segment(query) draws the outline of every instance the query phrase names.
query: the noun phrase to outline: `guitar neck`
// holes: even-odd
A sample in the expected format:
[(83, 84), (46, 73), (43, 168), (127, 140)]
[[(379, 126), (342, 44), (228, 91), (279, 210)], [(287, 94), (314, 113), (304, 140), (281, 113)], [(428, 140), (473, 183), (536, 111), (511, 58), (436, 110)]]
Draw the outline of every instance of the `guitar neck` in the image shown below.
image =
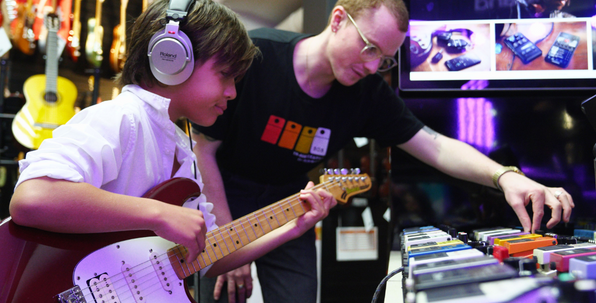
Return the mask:
[(102, 5), (102, 4), (104, 0), (96, 0), (96, 5), (95, 22), (95, 30), (99, 30), (97, 29), (101, 27)]
[(125, 41), (126, 31), (126, 12), (128, 0), (122, 0), (121, 4), (120, 15), (120, 41)]
[(77, 40), (80, 39), (80, 32), (81, 28), (80, 17), (80, 12), (81, 0), (75, 0), (74, 4), (73, 21), (73, 26), (72, 31), (73, 29), (73, 35)]
[(206, 247), (196, 260), (189, 264), (183, 262), (188, 250), (180, 245), (173, 248), (168, 251), (168, 256), (178, 276), (187, 277), (212, 264), (216, 261), (258, 239), (288, 222), (300, 216), (306, 212), (308, 205), (302, 202), (298, 199), (298, 195), (294, 195), (243, 217), (207, 233), (206, 238)]
[[(310, 209), (310, 205), (299, 199), (299, 194), (295, 194), (236, 220), (207, 233), (206, 238), (206, 247), (196, 260), (189, 264), (183, 261), (188, 251), (184, 246), (178, 245), (168, 250), (168, 257), (177, 275), (181, 279), (185, 278), (212, 264), (216, 261), (228, 255), (302, 215)], [(364, 177), (341, 181), (337, 179), (331, 179), (316, 186), (311, 190), (322, 188), (333, 194), (339, 202), (346, 202), (345, 197), (370, 189), (370, 178)], [(348, 191), (350, 187), (355, 188)]]
[(50, 93), (57, 94), (58, 63), (58, 45), (57, 28), (50, 27), (48, 30), (47, 44), (47, 48), (46, 52), (47, 54), (45, 71), (46, 77), (46, 93)]

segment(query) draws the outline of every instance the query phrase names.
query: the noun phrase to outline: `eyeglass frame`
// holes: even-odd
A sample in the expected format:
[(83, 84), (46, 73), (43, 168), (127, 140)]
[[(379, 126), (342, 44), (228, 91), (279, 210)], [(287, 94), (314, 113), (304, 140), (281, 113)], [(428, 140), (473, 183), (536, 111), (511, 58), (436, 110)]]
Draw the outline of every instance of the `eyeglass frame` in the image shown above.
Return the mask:
[[(363, 53), (368, 49), (376, 49), (378, 54), (378, 59), (382, 59), (379, 61), (378, 71), (383, 72), (387, 71), (394, 67), (398, 64), (394, 57), (390, 56), (384, 56), (381, 51), (379, 47), (371, 43), (364, 35), (359, 28), (355, 21), (347, 11), (346, 13), (348, 17), (355, 27), (359, 34), (361, 38), (366, 44), (360, 52), (360, 56), (362, 60), (366, 62), (370, 62), (374, 60), (369, 60), (363, 57)], [(385, 62), (389, 62), (388, 68), (382, 68)]]

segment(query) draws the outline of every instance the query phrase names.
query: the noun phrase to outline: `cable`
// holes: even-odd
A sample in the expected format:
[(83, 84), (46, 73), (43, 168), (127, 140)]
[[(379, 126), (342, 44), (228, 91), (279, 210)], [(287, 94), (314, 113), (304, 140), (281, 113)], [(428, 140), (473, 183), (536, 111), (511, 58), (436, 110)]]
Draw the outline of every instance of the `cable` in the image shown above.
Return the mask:
[(378, 295), (383, 287), (389, 279), (398, 273), (402, 272), (404, 269), (404, 267), (400, 267), (389, 274), (380, 282), (374, 294), (372, 299), (372, 303), (374, 303), (377, 301)]
[[(193, 152), (192, 147), (191, 131), (192, 132), (190, 121), (187, 117), (186, 121), (188, 134), (190, 147), (191, 148), (191, 152)], [(193, 160), (194, 175), (195, 181), (197, 178), (197, 165), (196, 160)]]

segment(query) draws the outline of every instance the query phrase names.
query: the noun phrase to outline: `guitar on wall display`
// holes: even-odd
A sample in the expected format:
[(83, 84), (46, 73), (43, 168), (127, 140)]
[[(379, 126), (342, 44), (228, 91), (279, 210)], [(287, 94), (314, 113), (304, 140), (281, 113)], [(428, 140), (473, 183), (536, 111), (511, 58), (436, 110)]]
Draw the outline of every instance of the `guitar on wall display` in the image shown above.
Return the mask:
[(80, 35), (81, 29), (80, 14), (81, 0), (75, 0), (74, 4), (73, 13), (71, 17), (72, 22), (72, 26), (69, 32), (68, 41), (66, 46), (69, 55), (71, 59), (75, 62), (77, 62), (80, 55)]
[(12, 124), (13, 135), (22, 145), (30, 149), (37, 149), (43, 140), (52, 136), (52, 131), (59, 126), (66, 123), (74, 114), (74, 105), (77, 95), (77, 89), (73, 82), (63, 77), (58, 76), (58, 39), (57, 34), (60, 22), (57, 14), (48, 14), (46, 18), (46, 25), (48, 29), (46, 66), (45, 75), (41, 74), (29, 77), (25, 82), (23, 87), (26, 103), (16, 115)]
[(117, 73), (123, 69), (124, 63), (126, 59), (126, 11), (128, 0), (121, 0), (120, 17), (120, 24), (116, 25), (113, 31), (113, 42), (110, 51), (110, 66), (113, 71)]
[[(71, 303), (96, 302), (195, 302), (187, 291), (184, 279), (275, 229), (307, 212), (308, 204), (300, 201), (298, 193), (206, 233), (206, 247), (196, 260), (189, 264), (183, 261), (187, 252), (186, 248), (159, 237), (149, 231), (138, 231), (97, 234), (59, 234), (17, 225), (9, 218), (0, 224), (0, 235), (1, 257), (0, 274), (0, 302), (26, 303), (35, 302), (67, 302)], [(370, 179), (366, 174), (339, 175), (326, 175), (320, 177), (321, 183), (314, 187), (329, 190), (338, 202), (345, 203), (349, 197), (371, 189)], [(167, 203), (179, 205), (188, 199), (200, 196), (200, 188), (192, 179), (174, 178), (160, 184), (143, 196)]]
[(33, 26), (35, 19), (35, 15), (32, 4), (33, 0), (27, 0), (27, 2), (18, 5), (18, 14), (16, 19), (12, 23), (12, 38), (15, 45), (21, 52), (27, 55), (33, 55), (36, 48), (36, 43), (35, 35), (33, 31)]
[(103, 47), (102, 43), (104, 31), (103, 27), (101, 25), (102, 5), (105, 0), (96, 0), (96, 7), (95, 18), (90, 18), (88, 21), (88, 34), (85, 47), (86, 57), (89, 63), (91, 63), (93, 67), (100, 68), (103, 60)]

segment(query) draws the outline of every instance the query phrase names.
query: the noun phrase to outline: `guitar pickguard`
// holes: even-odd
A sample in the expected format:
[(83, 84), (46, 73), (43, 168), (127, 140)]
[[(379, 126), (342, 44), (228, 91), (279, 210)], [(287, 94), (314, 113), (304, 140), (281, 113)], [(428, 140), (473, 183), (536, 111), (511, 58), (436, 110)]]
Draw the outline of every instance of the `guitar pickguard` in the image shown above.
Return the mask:
[(83, 295), (85, 300), (80, 302), (132, 303), (171, 302), (191, 302), (185, 288), (184, 281), (177, 277), (168, 259), (167, 250), (176, 244), (159, 237), (145, 237), (127, 240), (109, 245), (90, 254), (81, 260), (73, 272), (73, 282)]

